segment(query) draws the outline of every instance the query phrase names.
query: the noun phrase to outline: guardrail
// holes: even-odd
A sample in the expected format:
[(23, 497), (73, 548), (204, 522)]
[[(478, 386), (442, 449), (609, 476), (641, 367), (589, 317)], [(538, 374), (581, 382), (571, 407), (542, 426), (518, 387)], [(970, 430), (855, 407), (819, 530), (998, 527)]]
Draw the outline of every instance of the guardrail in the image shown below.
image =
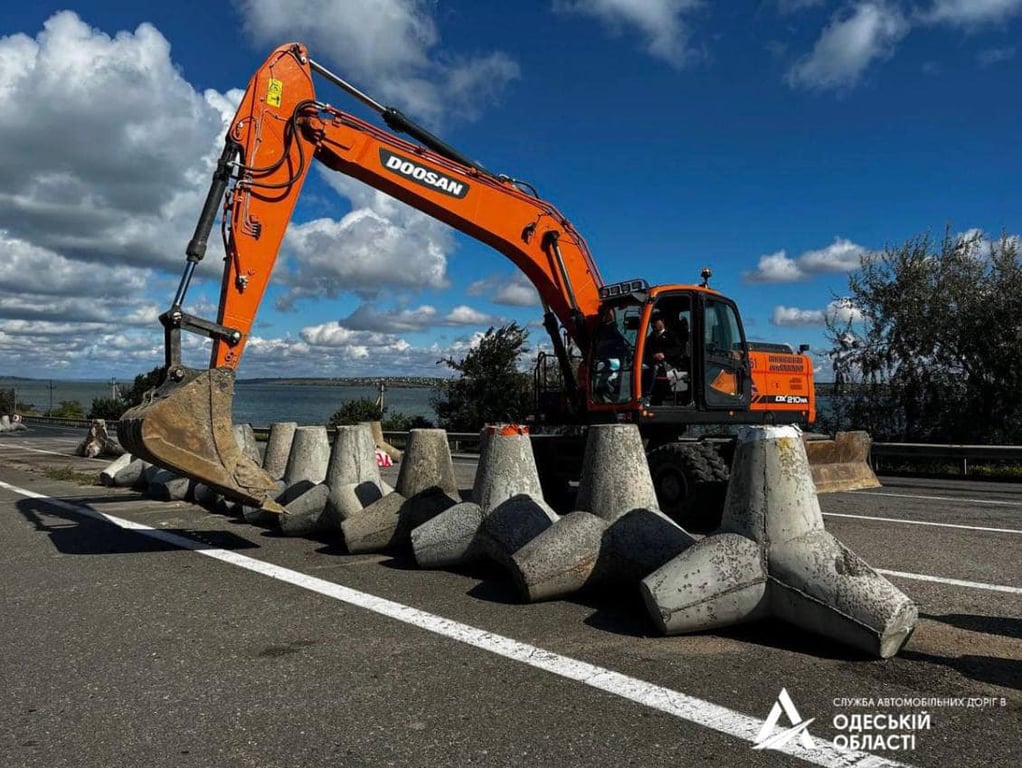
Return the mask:
[[(1022, 465), (1022, 446), (902, 443), (872, 443), (870, 461), (874, 470), (880, 469), (889, 459), (913, 459), (927, 461), (945, 461), (958, 464), (962, 475), (968, 475), (970, 462), (983, 461), (1004, 461)], [(479, 452), (480, 433), (458, 433), (448, 432), (447, 437), (452, 452)], [(87, 429), (92, 424), (90, 420), (60, 418), (36, 416), (23, 416), (23, 423), (71, 427)], [(404, 448), (409, 432), (384, 431), (384, 438), (397, 448)], [(257, 438), (267, 439), (269, 427), (254, 427)], [(107, 426), (112, 432), (116, 429), (117, 421), (107, 420)]]
[(1018, 464), (1022, 462), (1022, 446), (902, 443), (873, 443), (870, 460), (874, 470), (879, 469), (884, 459), (905, 458), (932, 461), (946, 461), (959, 464), (962, 475), (968, 475), (969, 461), (1006, 461)]

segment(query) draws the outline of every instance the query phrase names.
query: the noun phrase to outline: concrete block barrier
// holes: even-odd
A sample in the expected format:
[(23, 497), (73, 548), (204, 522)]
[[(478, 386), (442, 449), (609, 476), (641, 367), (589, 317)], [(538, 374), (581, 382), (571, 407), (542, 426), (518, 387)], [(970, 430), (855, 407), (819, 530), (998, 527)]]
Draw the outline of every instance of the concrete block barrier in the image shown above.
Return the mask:
[(151, 466), (149, 463), (137, 458), (132, 458), (128, 464), (116, 472), (113, 476), (113, 485), (116, 487), (133, 487), (143, 488), (142, 481), (146, 471)]
[(286, 486), (290, 487), (302, 481), (310, 481), (315, 484), (325, 481), (330, 455), (330, 445), (325, 426), (300, 426), (295, 431), (283, 477)]
[(608, 578), (621, 585), (628, 586), (637, 585), (642, 579), (692, 546), (696, 542), (689, 533), (659, 511), (639, 508), (622, 515), (609, 525), (602, 538), (600, 555), (601, 565), (600, 570), (608, 574)]
[(336, 430), (325, 481), (329, 489), (327, 511), (336, 520), (337, 524), (379, 500), (394, 489), (382, 481), (375, 455), (375, 447), (371, 430), (367, 423), (354, 426), (339, 426)]
[[(414, 531), (411, 540), (413, 553), (420, 567), (439, 568), (477, 560), (493, 550), (498, 561), (506, 563), (514, 550), (507, 547), (521, 545), (520, 535), (524, 530), (538, 532), (544, 528), (533, 528), (529, 516), (540, 511), (544, 527), (557, 517), (542, 501), (542, 491), (527, 429), (509, 425), (491, 425), (481, 431), (480, 454), (472, 492), (473, 502), (456, 505)], [(503, 513), (501, 534), (505, 538), (501, 542), (487, 541), (487, 535), (480, 530), (484, 519), (510, 499), (519, 496), (529, 499), (528, 504), (508, 506)], [(522, 528), (515, 530), (514, 509), (523, 510)]]
[(653, 484), (638, 427), (633, 424), (606, 424), (589, 427), (576, 507), (611, 522), (635, 509), (659, 509)]
[(598, 569), (602, 538), (610, 524), (602, 518), (584, 511), (575, 511), (560, 518), (514, 553), (510, 559), (514, 580), (522, 598), (528, 602), (551, 599), (570, 594), (596, 582), (603, 574)]
[(726, 533), (703, 539), (644, 578), (641, 583), (641, 592), (648, 612), (661, 633), (671, 635), (709, 630), (753, 620), (768, 615), (766, 562), (762, 548), (756, 542), (737, 534)]
[[(713, 628), (770, 614), (803, 628), (884, 659), (895, 655), (909, 639), (919, 614), (915, 603), (825, 531), (810, 467), (799, 431), (793, 427), (750, 427), (740, 431), (720, 533), (709, 536), (645, 579), (643, 586), (648, 611), (664, 632), (673, 634)], [(764, 595), (758, 596), (761, 582), (765, 585)], [(692, 578), (698, 570), (702, 579)]]
[(472, 498), (486, 514), (514, 495), (526, 494), (535, 499), (542, 499), (543, 495), (537, 468), (533, 454), (531, 440), (526, 429), (510, 426), (496, 425), (487, 427), (481, 432), (480, 453), (473, 488)]
[(257, 466), (261, 466), (262, 458), (260, 451), (259, 444), (256, 438), (254, 430), (250, 424), (233, 424), (233, 432), (236, 441), (243, 454), (254, 462)]
[(123, 453), (100, 472), (100, 481), (103, 486), (115, 486), (117, 474), (127, 468), (135, 458), (127, 453)]
[(513, 554), (548, 529), (559, 517), (552, 509), (541, 500), (525, 494), (520, 494), (511, 497), (485, 515), (479, 530), (479, 549), (486, 556), (513, 573), (515, 569), (512, 559)]
[(417, 527), (411, 532), (411, 547), (417, 564), (422, 568), (439, 568), (448, 567), (476, 560), (482, 555), (478, 532), (485, 516), (480, 506), (474, 502), (462, 502), (451, 507)]
[(188, 477), (181, 476), (169, 470), (160, 469), (148, 480), (147, 493), (151, 498), (163, 501), (177, 501), (188, 500), (191, 496), (191, 491), (195, 481)]
[(342, 534), (349, 552), (360, 553), (383, 551), (408, 545), (411, 533), (415, 528), (450, 508), (460, 501), (450, 452), (445, 431), (440, 429), (412, 429), (399, 473), (396, 490), (341, 521)]
[(454, 497), (458, 497), (458, 489), (445, 429), (412, 429), (409, 434), (408, 442), (403, 456), (395, 489), (400, 494), (406, 498), (410, 498), (421, 492), (436, 488)]
[(278, 422), (271, 425), (269, 434), (263, 457), (262, 467), (273, 480), (282, 480), (287, 467), (295, 432), (298, 426), (296, 422)]
[(320, 531), (337, 530), (339, 521), (328, 512), (327, 505), (330, 489), (325, 483), (312, 485), (289, 500), (278, 519), (281, 530), (287, 536), (298, 536)]
[(341, 522), (341, 530), (348, 551), (354, 554), (389, 551), (402, 548), (407, 544), (414, 529), (455, 505), (456, 500), (438, 488), (432, 487), (408, 498), (395, 491)]

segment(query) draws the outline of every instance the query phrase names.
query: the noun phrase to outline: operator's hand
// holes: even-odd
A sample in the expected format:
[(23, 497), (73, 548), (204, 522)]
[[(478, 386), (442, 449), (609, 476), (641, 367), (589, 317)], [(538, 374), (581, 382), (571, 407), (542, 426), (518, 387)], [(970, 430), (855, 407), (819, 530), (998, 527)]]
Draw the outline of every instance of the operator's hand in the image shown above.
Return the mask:
[(660, 352), (658, 352), (653, 355), (653, 359), (658, 362), (662, 362), (665, 358), (665, 357), (664, 353)]

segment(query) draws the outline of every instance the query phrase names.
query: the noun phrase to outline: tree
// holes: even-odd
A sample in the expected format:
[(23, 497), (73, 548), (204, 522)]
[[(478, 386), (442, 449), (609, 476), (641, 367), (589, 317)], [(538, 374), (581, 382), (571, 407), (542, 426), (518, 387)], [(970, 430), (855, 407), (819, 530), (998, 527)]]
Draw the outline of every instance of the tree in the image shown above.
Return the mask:
[(400, 412), (396, 412), (385, 419), (384, 415), (389, 409), (385, 406), (381, 409), (376, 400), (365, 398), (346, 401), (340, 409), (333, 414), (328, 423), (329, 428), (345, 425), (355, 425), (363, 422), (374, 421), (381, 421), (381, 429), (389, 431), (408, 431), (415, 428), (425, 428), (434, 427), (431, 422), (420, 416), (410, 416)]
[(119, 420), (121, 415), (128, 407), (124, 400), (114, 397), (93, 398), (87, 417), (89, 419)]
[(957, 237), (948, 230), (939, 242), (927, 234), (864, 257), (860, 269), (850, 276), (846, 319), (828, 321), (828, 334), (836, 346), (831, 354), (845, 384), (845, 393), (836, 395), (834, 418), (842, 428), (866, 428), (878, 440), (980, 443), (1018, 442), (1022, 437), (1022, 354), (1022, 274), (1018, 239), (1006, 236), (990, 242), (977, 233)]
[(345, 425), (355, 425), (362, 422), (375, 421), (381, 421), (385, 409), (380, 407), (375, 400), (367, 398), (346, 401), (331, 417), (328, 423), (329, 428)]
[(47, 412), (47, 416), (51, 417), (73, 419), (85, 419), (85, 412), (83, 406), (76, 400), (61, 400), (58, 406)]
[(476, 347), (459, 360), (448, 357), (438, 361), (461, 375), (441, 384), (433, 402), (439, 418), (440, 426), (451, 431), (477, 431), (487, 423), (523, 421), (532, 409), (533, 401), (530, 377), (519, 371), (520, 358), (528, 351), (526, 346), (528, 331), (513, 322), (498, 329), (489, 328)]
[(144, 396), (146, 392), (156, 387), (161, 383), (163, 378), (164, 366), (158, 366), (147, 373), (136, 375), (132, 387), (125, 395), (126, 404), (122, 410), (126, 410), (128, 407), (141, 404)]

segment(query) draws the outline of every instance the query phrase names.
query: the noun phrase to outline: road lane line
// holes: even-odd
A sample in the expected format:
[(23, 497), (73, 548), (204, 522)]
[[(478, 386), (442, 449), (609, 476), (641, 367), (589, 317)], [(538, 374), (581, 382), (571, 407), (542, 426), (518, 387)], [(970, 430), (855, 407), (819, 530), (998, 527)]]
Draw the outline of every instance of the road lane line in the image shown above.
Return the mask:
[(907, 579), (939, 583), (949, 585), (1022, 595), (1022, 588), (1003, 585), (991, 584), (912, 573), (881, 569), (875, 569), (878, 573)]
[(825, 516), (848, 518), (918, 525), (953, 528), (979, 531), (1016, 534), (1022, 534), (1022, 530), (1018, 529), (1011, 529), (953, 524), (925, 521), (891, 518), (851, 514), (824, 512)]
[(907, 498), (925, 500), (935, 500), (981, 504), (1016, 506), (1022, 507), (1022, 501), (1008, 501), (977, 499), (954, 497), (926, 496), (922, 495), (906, 494), (885, 492), (865, 491), (846, 491), (846, 493), (854, 493), (855, 495), (870, 496), (884, 496), (900, 498)]
[[(626, 699), (675, 717), (754, 744), (764, 721), (725, 707), (632, 677), (386, 599), (227, 550), (211, 548), (205, 544), (168, 531), (160, 530), (20, 488), (0, 481), (0, 488), (100, 521), (284, 582), (425, 630)], [(777, 750), (811, 763), (829, 768), (878, 768), (882, 766), (903, 767), (907, 765), (863, 752), (841, 749), (820, 737), (814, 737), (815, 748), (807, 751), (797, 740)]]
[(21, 445), (5, 444), (0, 444), (0, 448), (8, 448), (12, 450), (22, 450), (37, 453), (60, 456), (67, 458), (72, 458), (85, 459), (93, 461), (105, 461), (109, 462), (113, 460), (109, 458), (83, 457), (73, 454), (69, 454), (29, 447)]

